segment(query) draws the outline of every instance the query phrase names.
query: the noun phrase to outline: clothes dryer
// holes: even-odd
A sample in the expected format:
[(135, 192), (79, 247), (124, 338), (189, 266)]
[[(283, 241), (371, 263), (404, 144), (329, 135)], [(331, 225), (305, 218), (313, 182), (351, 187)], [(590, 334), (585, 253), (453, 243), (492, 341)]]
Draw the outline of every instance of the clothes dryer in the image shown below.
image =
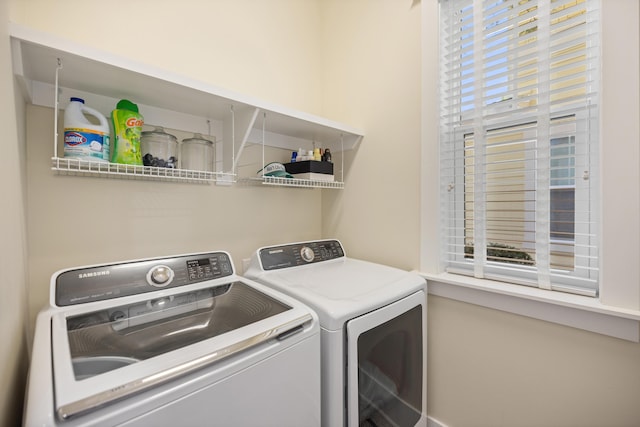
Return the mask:
[(347, 257), (341, 243), (336, 240), (322, 240), (279, 245), (260, 248), (253, 255), (245, 275), (304, 302), (318, 314), (321, 326), (322, 368), (322, 425), (327, 427), (346, 426), (398, 426), (403, 427), (426, 426), (426, 316), (427, 302), (426, 281), (418, 275), (387, 266)]
[(50, 305), (38, 315), (29, 374), (24, 426), (252, 426), (295, 427), (320, 424), (320, 335), (317, 315), (307, 306), (277, 291), (236, 275), (231, 258), (227, 252), (210, 252), (96, 265), (63, 270), (53, 274), (50, 285)]

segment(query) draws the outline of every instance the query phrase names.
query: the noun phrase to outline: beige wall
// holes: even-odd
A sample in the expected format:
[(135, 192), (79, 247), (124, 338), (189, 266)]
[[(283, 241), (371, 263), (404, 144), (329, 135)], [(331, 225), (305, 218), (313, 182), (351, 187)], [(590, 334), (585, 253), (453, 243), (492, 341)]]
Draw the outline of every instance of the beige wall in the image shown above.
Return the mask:
[(520, 426), (587, 427), (636, 427), (640, 419), (638, 400), (640, 393), (640, 345), (626, 341), (443, 298), (431, 296), (429, 303), (428, 413), (449, 427), (516, 427)]
[(184, 1), (162, 0), (111, 1), (107, 4), (81, 0), (66, 0), (62, 3), (48, 0), (9, 0), (12, 21), (93, 47), (205, 82), (275, 103), (317, 114), (321, 112), (320, 84), (322, 64), (318, 55), (319, 3), (314, 0), (242, 0), (188, 0)]
[(358, 151), (347, 156), (349, 168), (345, 179), (347, 183), (343, 192), (323, 192), (323, 235), (339, 237), (346, 248), (348, 255), (393, 265), (405, 269), (418, 268), (420, 241), (420, 128), (421, 88), (420, 1), (354, 0), (322, 0), (323, 22), (323, 58), (325, 69), (324, 103), (326, 110), (358, 125), (365, 131), (365, 138)]
[[(48, 166), (52, 111), (41, 107), (28, 107), (28, 193), (29, 269), (30, 319), (47, 298), (48, 280), (55, 269), (87, 263), (219, 248), (230, 250), (237, 264), (257, 246), (274, 242), (336, 236), (343, 241), (349, 255), (415, 270), (420, 267), (420, 191), (432, 195), (424, 205), (422, 214), (434, 218), (425, 235), (434, 242), (426, 251), (437, 254), (437, 82), (431, 77), (431, 99), (421, 100), (421, 71), (437, 76), (437, 64), (431, 61), (421, 65), (421, 31), (437, 59), (437, 0), (383, 0), (262, 0), (112, 1), (107, 5), (84, 1), (10, 0), (10, 20), (121, 55), (128, 38), (110, 29), (124, 8), (140, 18), (135, 37), (141, 47), (126, 55), (157, 66), (276, 103), (333, 118), (365, 130), (366, 137), (357, 151), (348, 153), (345, 191), (207, 186), (53, 176)], [(640, 395), (639, 345), (436, 297), (429, 301), (429, 413), (450, 426), (587, 425), (630, 425), (640, 414), (630, 398)], [(432, 155), (424, 168), (430, 185), (421, 189), (421, 126)], [(18, 174), (2, 184), (13, 201), (21, 199)], [(12, 372), (21, 366), (14, 356), (3, 354), (0, 363)], [(421, 28), (420, 7), (426, 7), (432, 26)], [(9, 334), (23, 334), (19, 312)], [(19, 277), (1, 286), (8, 292), (25, 281)], [(19, 262), (13, 252), (3, 248), (2, 258)], [(13, 313), (17, 308), (3, 301), (2, 309)], [(25, 248), (18, 235), (13, 237), (16, 247)], [(103, 24), (105, 31), (95, 31), (96, 21)], [(15, 231), (3, 221), (3, 232)], [(21, 222), (20, 212), (15, 212), (14, 221)], [(421, 124), (421, 111), (429, 119)], [(20, 381), (12, 388), (21, 393)], [(8, 408), (1, 414), (16, 415)], [(435, 268), (435, 256), (428, 263)]]
[(7, 34), (8, 11), (6, 2), (0, 0), (0, 64), (0, 91), (3, 95), (0, 104), (0, 126), (3, 130), (0, 145), (4, 164), (0, 168), (0, 189), (2, 210), (0, 217), (0, 310), (0, 381), (4, 390), (0, 395), (0, 425), (7, 426), (20, 425), (25, 380), (27, 371), (27, 344), (26, 323), (28, 319), (26, 305), (26, 264), (25, 195), (25, 151), (23, 126), (23, 120), (17, 120), (17, 113), (21, 117), (24, 107), (19, 96), (14, 98), (13, 79), (10, 67), (3, 64), (10, 64), (10, 49)]

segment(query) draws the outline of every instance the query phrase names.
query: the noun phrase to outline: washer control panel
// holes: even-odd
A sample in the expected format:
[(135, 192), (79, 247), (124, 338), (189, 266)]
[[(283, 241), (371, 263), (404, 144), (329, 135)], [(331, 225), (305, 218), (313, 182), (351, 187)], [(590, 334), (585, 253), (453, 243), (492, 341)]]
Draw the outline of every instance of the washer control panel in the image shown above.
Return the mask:
[(266, 271), (299, 266), (314, 263), (326, 261), (346, 256), (340, 242), (336, 240), (326, 240), (324, 241), (314, 241), (297, 243), (278, 246), (268, 247), (260, 249), (258, 255), (262, 265), (262, 269)]
[(235, 271), (229, 254), (225, 252), (213, 252), (197, 254), (127, 262), (67, 270), (58, 274), (55, 278), (56, 285), (55, 292), (55, 303), (59, 306), (65, 306), (109, 299), (149, 292), (164, 288), (172, 288), (233, 275)]

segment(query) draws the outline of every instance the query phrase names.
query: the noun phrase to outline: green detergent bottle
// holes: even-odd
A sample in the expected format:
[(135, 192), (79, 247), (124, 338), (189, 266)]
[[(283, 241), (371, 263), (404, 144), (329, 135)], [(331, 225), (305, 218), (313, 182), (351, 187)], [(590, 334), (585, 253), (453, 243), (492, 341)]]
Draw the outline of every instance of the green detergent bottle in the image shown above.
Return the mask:
[(142, 115), (139, 113), (138, 106), (129, 100), (123, 99), (117, 103), (116, 109), (112, 111), (111, 116), (113, 131), (111, 158), (111, 163), (117, 163), (143, 166), (141, 151), (140, 141), (144, 120)]

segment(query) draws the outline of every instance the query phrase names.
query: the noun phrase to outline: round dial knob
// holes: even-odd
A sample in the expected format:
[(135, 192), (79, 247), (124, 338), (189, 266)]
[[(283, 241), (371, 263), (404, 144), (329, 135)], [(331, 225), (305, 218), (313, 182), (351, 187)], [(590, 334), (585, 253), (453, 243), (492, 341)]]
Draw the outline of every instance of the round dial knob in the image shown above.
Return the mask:
[(304, 246), (300, 251), (301, 256), (305, 262), (311, 262), (313, 261), (315, 256), (314, 252), (310, 247), (306, 246)]
[(153, 285), (164, 286), (170, 282), (173, 277), (173, 271), (169, 267), (160, 265), (162, 266), (157, 266), (153, 268), (150, 272), (149, 276)]

